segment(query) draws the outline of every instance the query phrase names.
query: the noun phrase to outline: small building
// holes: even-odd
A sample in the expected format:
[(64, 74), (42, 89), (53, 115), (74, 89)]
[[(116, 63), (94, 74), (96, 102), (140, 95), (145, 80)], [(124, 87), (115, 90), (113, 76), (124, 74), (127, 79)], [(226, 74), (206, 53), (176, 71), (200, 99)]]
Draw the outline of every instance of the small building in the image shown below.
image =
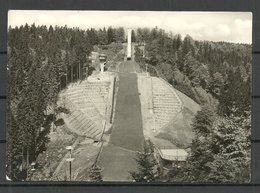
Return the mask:
[(156, 148), (157, 158), (158, 161), (162, 167), (166, 169), (170, 169), (172, 167), (176, 167), (176, 165), (178, 166), (182, 163), (186, 161), (188, 157), (188, 153), (187, 151), (183, 149), (179, 149), (163, 148)]
[(90, 67), (94, 68), (96, 71), (100, 71), (103, 68), (104, 71), (104, 67), (106, 63), (107, 57), (105, 54), (100, 54), (97, 52), (91, 52), (91, 56), (90, 54), (89, 59), (91, 62)]

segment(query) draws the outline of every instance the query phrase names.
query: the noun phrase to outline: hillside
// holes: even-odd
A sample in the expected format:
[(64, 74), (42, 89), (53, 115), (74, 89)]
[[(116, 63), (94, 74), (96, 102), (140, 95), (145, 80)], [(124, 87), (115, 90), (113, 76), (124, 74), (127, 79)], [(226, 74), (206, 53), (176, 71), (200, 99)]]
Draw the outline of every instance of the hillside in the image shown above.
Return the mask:
[[(136, 36), (136, 46), (135, 59), (140, 65), (144, 71), (148, 71), (153, 76), (163, 78), (177, 90), (176, 92), (183, 103), (183, 108), (172, 120), (169, 124), (163, 127), (161, 131), (148, 132), (153, 124), (145, 124), (147, 130), (146, 134), (153, 134), (150, 138), (153, 143), (158, 147), (164, 145), (168, 148), (185, 148), (189, 147), (189, 155), (185, 164), (179, 168), (173, 168), (165, 178), (168, 182), (231, 182), (246, 183), (250, 178), (250, 149), (251, 109), (252, 49), (252, 45), (248, 44), (243, 44), (223, 42), (201, 41), (194, 40), (191, 36), (187, 35), (183, 38), (178, 34), (167, 33), (162, 29), (156, 27), (152, 29), (138, 28)], [(171, 111), (167, 115), (163, 116), (164, 121), (169, 119)], [(144, 42), (145, 46), (140, 45)], [(148, 121), (151, 117), (147, 116)]]

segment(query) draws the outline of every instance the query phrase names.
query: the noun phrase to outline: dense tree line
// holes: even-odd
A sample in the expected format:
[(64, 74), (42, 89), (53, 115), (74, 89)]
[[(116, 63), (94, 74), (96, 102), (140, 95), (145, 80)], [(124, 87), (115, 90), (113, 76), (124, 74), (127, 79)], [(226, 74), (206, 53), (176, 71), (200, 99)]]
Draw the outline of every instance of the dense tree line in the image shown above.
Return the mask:
[(136, 31), (136, 42), (140, 45), (144, 45), (145, 57), (143, 57), (143, 49), (137, 47), (135, 59), (140, 63), (147, 63), (156, 67), (159, 72), (175, 87), (187, 95), (200, 104), (211, 103), (215, 100), (219, 105), (218, 107), (219, 113), (226, 114), (230, 113), (229, 109), (234, 106), (238, 108), (238, 111), (249, 110), (250, 103), (251, 67), (252, 60), (251, 53), (251, 45), (243, 44), (235, 44), (224, 42), (220, 42), (198, 41), (194, 40), (188, 35), (183, 38), (178, 34), (166, 33), (164, 30), (156, 28), (151, 29), (145, 28), (138, 28)]
[(109, 44), (113, 42), (121, 42), (121, 43), (125, 42), (125, 29), (122, 27), (115, 28), (109, 27), (110, 28), (105, 28), (97, 30), (93, 28), (89, 29), (86, 31), (88, 36), (89, 36), (90, 41), (93, 45), (97, 45), (97, 44), (101, 45), (105, 45)]
[(124, 28), (112, 28), (96, 30), (96, 29), (81, 30), (78, 28), (73, 28), (53, 26), (48, 27), (42, 26), (28, 25), (26, 24), (22, 26), (8, 29), (8, 51), (7, 58), (8, 62), (7, 67), (8, 83), (7, 96), (7, 173), (10, 178), (16, 180), (20, 180), (26, 178), (26, 170), (31, 162), (35, 160), (39, 153), (45, 150), (45, 145), (48, 141), (48, 135), (51, 125), (55, 123), (55, 114), (62, 110), (66, 112), (66, 109), (57, 108), (56, 104), (61, 87), (69, 83), (83, 78), (83, 74), (79, 72), (89, 66), (89, 57), (94, 45), (102, 45), (109, 44), (113, 42), (123, 42), (125, 38)]
[[(195, 138), (190, 146), (190, 155), (185, 165), (179, 168), (173, 168), (163, 180), (174, 182), (247, 182), (250, 178), (250, 157), (251, 101), (251, 67), (252, 63), (251, 50), (251, 45), (247, 44), (238, 44), (223, 42), (197, 41), (188, 35), (183, 38), (178, 34), (166, 33), (164, 30), (156, 28), (151, 29), (145, 28), (140, 28), (136, 30), (136, 45), (135, 60), (142, 65), (146, 63), (150, 69), (157, 69), (156, 73), (163, 77), (176, 88), (196, 101), (202, 107), (193, 120), (192, 128), (195, 134)], [(150, 72), (154, 75), (154, 70)]]
[[(251, 158), (250, 140), (251, 116), (249, 112), (247, 112), (241, 116), (237, 116), (234, 109), (232, 109), (233, 112), (230, 116), (220, 117), (214, 120), (212, 116), (212, 112), (209, 111), (207, 106), (205, 111), (204, 109), (195, 117), (195, 123), (193, 126), (193, 130), (196, 134), (191, 146), (191, 151), (186, 164), (179, 168), (173, 168), (164, 179), (165, 180), (171, 182), (212, 182), (219, 183), (223, 182), (230, 183), (242, 183), (249, 182), (251, 173), (250, 168)], [(202, 115), (202, 112), (209, 112), (208, 114)]]

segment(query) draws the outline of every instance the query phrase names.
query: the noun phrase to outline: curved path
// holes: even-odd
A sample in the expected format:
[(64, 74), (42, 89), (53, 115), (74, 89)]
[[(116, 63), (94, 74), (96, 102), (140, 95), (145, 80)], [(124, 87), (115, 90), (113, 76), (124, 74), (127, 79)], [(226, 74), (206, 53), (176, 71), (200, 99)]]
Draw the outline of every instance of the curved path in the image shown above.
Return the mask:
[(135, 171), (137, 166), (134, 159), (136, 150), (142, 150), (142, 144), (144, 139), (142, 122), (141, 107), (137, 83), (137, 76), (135, 72), (139, 71), (139, 67), (135, 62), (131, 61), (126, 62), (122, 62), (119, 68), (119, 86), (116, 101), (115, 114), (112, 133), (110, 138), (110, 142), (108, 146), (104, 147), (99, 160), (99, 164), (103, 169), (102, 175), (104, 180), (109, 181), (129, 181), (129, 171)]

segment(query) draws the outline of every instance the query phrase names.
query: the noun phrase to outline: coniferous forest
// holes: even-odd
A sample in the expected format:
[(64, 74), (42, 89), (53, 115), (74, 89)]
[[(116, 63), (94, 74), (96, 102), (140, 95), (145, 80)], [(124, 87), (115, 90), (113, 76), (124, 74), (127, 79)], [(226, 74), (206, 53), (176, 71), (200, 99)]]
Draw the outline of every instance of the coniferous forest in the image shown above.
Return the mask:
[[(82, 30), (78, 28), (58, 27), (59, 26), (51, 27), (30, 25), (26, 25), (18, 27), (8, 29), (8, 52), (7, 73), (8, 77), (7, 104), (7, 173), (13, 180), (20, 180), (24, 178), (26, 170), (27, 164), (35, 160), (38, 155), (46, 149), (46, 145), (49, 140), (48, 135), (53, 123), (58, 124), (54, 115), (62, 111), (66, 111), (66, 109), (56, 108), (55, 109), (59, 91), (66, 86), (64, 83), (67, 76), (67, 84), (84, 79), (89, 73), (83, 70), (89, 67), (89, 57), (94, 45), (104, 46), (115, 42), (122, 43), (125, 39), (124, 28), (113, 28), (94, 30), (96, 29)], [(80, 75), (79, 70), (83, 72)], [(51, 113), (46, 113), (51, 110)]]
[(148, 64), (151, 72), (155, 75), (163, 77), (177, 89), (185, 94), (201, 105), (201, 109), (194, 118), (192, 126), (195, 137), (190, 147), (191, 151), (189, 158), (185, 165), (179, 168), (174, 168), (162, 179), (169, 182), (249, 182), (250, 178), (250, 160), (251, 108), (251, 68), (252, 64), (251, 49), (251, 45), (247, 44), (238, 44), (222, 42), (197, 41), (188, 35), (183, 38), (178, 34), (166, 33), (164, 30), (156, 28), (153, 29), (139, 28), (136, 34), (136, 40), (139, 45), (136, 50), (135, 60), (142, 65)]
[[(140, 28), (133, 31), (132, 40), (135, 44), (135, 60), (143, 69), (147, 63), (150, 74), (163, 77), (175, 88), (188, 96), (200, 105), (201, 109), (194, 118), (192, 126), (195, 136), (190, 147), (190, 155), (186, 163), (182, 167), (174, 168), (165, 175), (153, 180), (172, 182), (246, 182), (250, 180), (250, 168), (251, 100), (251, 68), (252, 64), (251, 45), (222, 42), (198, 41), (187, 35), (183, 37), (177, 32), (168, 33), (156, 27), (152, 29)], [(82, 30), (78, 28), (37, 26), (26, 24), (22, 26), (8, 29), (8, 38), (7, 73), (8, 77), (7, 104), (7, 173), (12, 179), (21, 180), (28, 163), (34, 161), (41, 152), (45, 150), (49, 140), (48, 135), (52, 125), (56, 123), (55, 114), (67, 109), (56, 108), (59, 91), (65, 88), (68, 83), (83, 79), (88, 76), (88, 72), (78, 73), (79, 69), (84, 69), (90, 66), (89, 57), (95, 46), (103, 47), (115, 43), (122, 44), (125, 40), (125, 29), (121, 27), (117, 28), (90, 29)], [(46, 113), (50, 107), (54, 109), (52, 113)], [(72, 73), (73, 77), (67, 78), (68, 71)]]

